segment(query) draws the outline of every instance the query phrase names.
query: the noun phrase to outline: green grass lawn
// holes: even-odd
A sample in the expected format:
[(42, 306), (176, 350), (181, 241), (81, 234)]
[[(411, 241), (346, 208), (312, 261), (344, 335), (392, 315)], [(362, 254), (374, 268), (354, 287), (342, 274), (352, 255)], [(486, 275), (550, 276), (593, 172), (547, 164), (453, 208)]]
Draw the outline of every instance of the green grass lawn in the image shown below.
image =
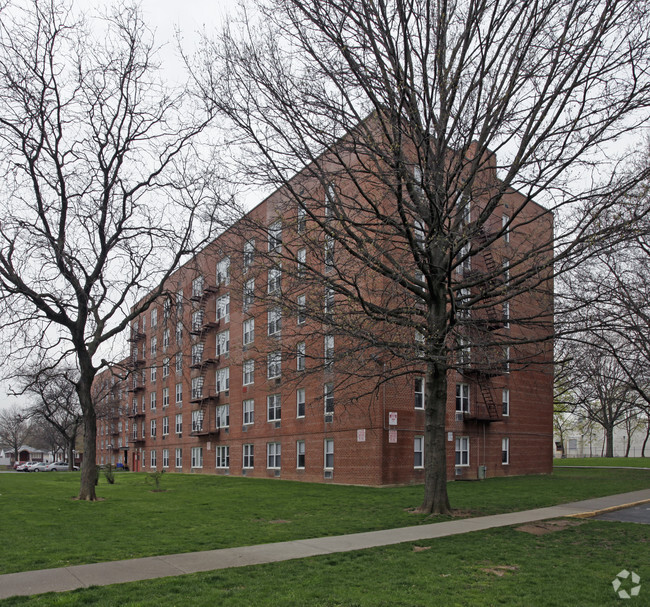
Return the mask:
[[(79, 482), (79, 473), (0, 474), (0, 573), (4, 573), (164, 554), (213, 549), (373, 530), (432, 522), (435, 518), (409, 513), (422, 499), (422, 487), (372, 488), (200, 475), (166, 475), (161, 483), (166, 492), (153, 493), (144, 474), (118, 473), (116, 485), (109, 485), (102, 479), (97, 493), (105, 500), (93, 503), (73, 501)], [(593, 470), (564, 469), (555, 471), (554, 475), (491, 479), (481, 482), (458, 482), (449, 484), (450, 499), (453, 507), (476, 516), (538, 507), (650, 487), (650, 471)]]
[(561, 459), (559, 458), (554, 460), (554, 466), (598, 466), (631, 467), (646, 467), (650, 468), (650, 458), (631, 458), (619, 457), (613, 458), (594, 457), (590, 458), (571, 458)]
[[(340, 607), (455, 606), (564, 607), (568, 605), (600, 607), (619, 604), (648, 605), (650, 589), (643, 585), (650, 579), (650, 526), (581, 520), (578, 525), (541, 536), (532, 535), (513, 528), (504, 528), (393, 546), (264, 565), (103, 587), (97, 587), (66, 593), (0, 600), (0, 607), (53, 606), (76, 607), (86, 605), (155, 607), (178, 606), (279, 606)], [(641, 575), (641, 595), (626, 602), (616, 597), (611, 582), (623, 568)]]

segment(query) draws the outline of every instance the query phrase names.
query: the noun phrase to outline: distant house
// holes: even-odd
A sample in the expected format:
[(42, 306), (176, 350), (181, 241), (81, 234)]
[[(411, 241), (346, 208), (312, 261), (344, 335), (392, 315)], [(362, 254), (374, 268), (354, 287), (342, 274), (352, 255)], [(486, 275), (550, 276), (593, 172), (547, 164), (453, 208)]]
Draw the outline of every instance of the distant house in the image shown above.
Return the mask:
[[(52, 460), (50, 455), (38, 448), (31, 447), (27, 445), (22, 445), (19, 450), (18, 461), (40, 461), (48, 463)], [(14, 453), (12, 448), (6, 446), (0, 449), (0, 465), (12, 465), (14, 462)]]

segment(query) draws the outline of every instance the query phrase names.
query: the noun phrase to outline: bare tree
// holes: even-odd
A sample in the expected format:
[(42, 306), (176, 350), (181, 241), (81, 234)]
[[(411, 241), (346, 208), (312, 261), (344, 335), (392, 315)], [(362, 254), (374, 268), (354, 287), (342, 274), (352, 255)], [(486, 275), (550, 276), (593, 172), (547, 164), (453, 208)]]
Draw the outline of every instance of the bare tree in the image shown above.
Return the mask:
[(70, 470), (74, 469), (74, 452), (78, 435), (83, 419), (78, 397), (75, 386), (78, 380), (78, 374), (71, 368), (52, 369), (46, 367), (35, 370), (24, 378), (24, 391), (34, 397), (28, 409), (30, 415), (33, 419), (45, 424), (53, 429), (58, 438), (56, 442), (66, 454)]
[(78, 373), (75, 388), (84, 419), (84, 458), (79, 499), (95, 500), (96, 414), (90, 390), (97, 371), (107, 365), (108, 345), (162, 292), (165, 279), (200, 242), (198, 218), (210, 223), (216, 200), (207, 186), (209, 157), (204, 164), (199, 139), (209, 117), (183, 93), (169, 89), (159, 80), (152, 38), (136, 6), (126, 5), (91, 21), (74, 14), (67, 4), (34, 0), (28, 3), (5, 3), (0, 10), (0, 172), (2, 183), (0, 241), (0, 300), (2, 324), (15, 356), (73, 363)]
[[(205, 41), (201, 64), (196, 66), (196, 86), (226, 119), (233, 149), (243, 148), (235, 173), (238, 180), (280, 187), (288, 206), (277, 215), (297, 226), (304, 217), (313, 227), (311, 249), (322, 264), (311, 263), (313, 281), (324, 281), (355, 314), (352, 334), (403, 362), (390, 372), (403, 372), (408, 365), (426, 365), (425, 490), (422, 511), (445, 512), (449, 509), (446, 486), (445, 421), (448, 370), (462, 367), (465, 349), (487, 353), (479, 363), (486, 378), (505, 353), (526, 364), (549, 364), (550, 352), (531, 345), (550, 336), (553, 261), (559, 271), (571, 266), (579, 254), (607, 228), (627, 228), (638, 213), (633, 205), (613, 221), (602, 222), (603, 215), (642, 175), (616, 174), (615, 142), (647, 121), (650, 102), (648, 5), (634, 1), (550, 0), (538, 3), (484, 1), (360, 0), (259, 0), (214, 41)], [(511, 332), (493, 330), (502, 319), (501, 310), (513, 313)], [(338, 259), (328, 268), (328, 247)], [(555, 235), (549, 228), (555, 212)], [(519, 236), (503, 247), (510, 234)], [(603, 147), (613, 155), (598, 156)], [(484, 406), (493, 411), (489, 395)], [(294, 242), (293, 253), (304, 247)]]
[(14, 453), (15, 462), (19, 460), (19, 448), (25, 444), (30, 435), (31, 427), (29, 416), (23, 409), (17, 406), (1, 409), (0, 412), (0, 442), (11, 447)]

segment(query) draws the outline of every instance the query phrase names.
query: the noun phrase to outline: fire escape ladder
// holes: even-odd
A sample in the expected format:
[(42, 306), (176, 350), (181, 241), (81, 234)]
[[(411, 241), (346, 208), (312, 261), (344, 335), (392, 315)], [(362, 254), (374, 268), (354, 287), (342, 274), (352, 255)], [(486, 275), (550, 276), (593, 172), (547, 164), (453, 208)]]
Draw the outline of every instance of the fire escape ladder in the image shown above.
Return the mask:
[(489, 417), (491, 419), (498, 419), (499, 417), (498, 409), (493, 396), (492, 391), (485, 378), (479, 378), (477, 382)]

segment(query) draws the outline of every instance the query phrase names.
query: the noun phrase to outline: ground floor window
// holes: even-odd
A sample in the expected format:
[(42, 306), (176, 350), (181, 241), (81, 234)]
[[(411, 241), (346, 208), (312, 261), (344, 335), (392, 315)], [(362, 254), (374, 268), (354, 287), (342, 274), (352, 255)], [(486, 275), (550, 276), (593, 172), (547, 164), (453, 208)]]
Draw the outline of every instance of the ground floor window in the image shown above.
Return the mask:
[(267, 443), (267, 468), (272, 469), (281, 469), (281, 444), (278, 442), (273, 442), (271, 443)]
[(229, 468), (229, 446), (216, 446), (216, 468)]
[(455, 466), (469, 466), (469, 437), (457, 437), (455, 443)]
[(243, 468), (250, 469), (254, 468), (254, 444), (243, 444)]
[(182, 468), (182, 448), (176, 448), (175, 453), (175, 467), (178, 468)]
[(502, 438), (502, 464), (505, 465), (509, 464), (509, 438), (505, 437), (507, 438)]
[(414, 468), (424, 468), (424, 461), (423, 457), (424, 449), (424, 436), (415, 436), (414, 439)]
[(203, 468), (203, 447), (193, 447), (191, 451), (191, 468)]
[(296, 444), (296, 448), (297, 458), (296, 467), (299, 469), (305, 469), (305, 440), (299, 440)]
[(334, 439), (324, 439), (324, 469), (334, 469)]
[(167, 449), (163, 449), (162, 452), (162, 467), (164, 468), (168, 468), (169, 466), (169, 450)]

